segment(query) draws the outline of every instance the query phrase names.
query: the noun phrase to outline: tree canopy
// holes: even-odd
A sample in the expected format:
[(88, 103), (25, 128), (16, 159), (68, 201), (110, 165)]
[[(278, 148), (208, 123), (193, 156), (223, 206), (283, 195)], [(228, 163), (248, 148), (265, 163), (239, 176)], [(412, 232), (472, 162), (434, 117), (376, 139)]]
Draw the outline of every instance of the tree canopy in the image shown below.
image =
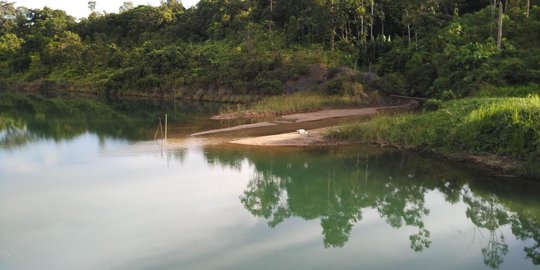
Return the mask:
[[(540, 53), (537, 45), (540, 40), (540, 14), (539, 1), (509, 0), (501, 2), (503, 13), (498, 15), (498, 1), (434, 0), (304, 0), (295, 1), (275, 0), (202, 0), (194, 7), (185, 9), (179, 1), (169, 0), (158, 6), (136, 6), (126, 1), (117, 13), (106, 14), (95, 11), (99, 1), (89, 1), (91, 15), (78, 21), (61, 10), (17, 8), (12, 2), (0, 1), (0, 79), (10, 81), (32, 81), (40, 79), (71, 81), (92, 81), (111, 92), (129, 90), (144, 91), (177, 87), (192, 89), (222, 89), (243, 94), (278, 94), (284, 92), (286, 81), (302, 75), (310, 65), (344, 66), (374, 74), (370, 80), (361, 80), (364, 85), (384, 92), (437, 97), (450, 92), (458, 96), (465, 96), (483, 83), (496, 85), (538, 83), (540, 79)], [(497, 48), (498, 30), (503, 22), (501, 48)]]

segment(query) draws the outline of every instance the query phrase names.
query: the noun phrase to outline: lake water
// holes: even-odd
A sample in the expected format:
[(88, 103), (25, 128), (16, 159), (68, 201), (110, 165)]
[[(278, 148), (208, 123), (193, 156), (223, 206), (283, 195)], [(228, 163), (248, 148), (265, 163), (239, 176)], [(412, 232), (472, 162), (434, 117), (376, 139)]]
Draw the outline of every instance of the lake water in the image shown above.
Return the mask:
[[(301, 149), (293, 148), (264, 149), (224, 145), (206, 145), (187, 139), (169, 146), (153, 141), (157, 119), (150, 117), (124, 125), (107, 120), (81, 121), (79, 116), (56, 118), (46, 115), (24, 114), (0, 132), (0, 269), (338, 269), (540, 269), (540, 185), (533, 181), (488, 176), (447, 162), (434, 160), (408, 153), (358, 146)], [(178, 138), (207, 126), (206, 116), (216, 108), (190, 105), (171, 113), (173, 121), (172, 128)], [(161, 107), (148, 107), (149, 111), (163, 111)], [(212, 127), (227, 124), (213, 123)]]

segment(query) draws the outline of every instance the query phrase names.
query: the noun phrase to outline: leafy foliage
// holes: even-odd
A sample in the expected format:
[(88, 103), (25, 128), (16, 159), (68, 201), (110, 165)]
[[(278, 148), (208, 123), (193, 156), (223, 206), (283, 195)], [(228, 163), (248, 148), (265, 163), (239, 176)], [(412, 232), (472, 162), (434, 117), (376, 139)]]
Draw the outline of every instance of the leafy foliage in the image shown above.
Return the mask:
[[(523, 1), (511, 0), (505, 9), (503, 50), (498, 50), (495, 41), (496, 18), (491, 1), (403, 0), (352, 1), (348, 0), (323, 1), (317, 0), (285, 1), (233, 0), (223, 1), (203, 0), (195, 7), (186, 10), (178, 1), (166, 1), (160, 6), (122, 7), (122, 13), (105, 14), (93, 11), (90, 16), (77, 22), (63, 11), (48, 9), (26, 9), (1, 0), (0, 62), (2, 79), (9, 81), (32, 81), (42, 79), (90, 82), (102, 87), (109, 93), (137, 92), (164, 92), (173, 89), (191, 92), (201, 91), (248, 95), (278, 95), (284, 93), (286, 82), (301, 77), (310, 65), (325, 63), (329, 68), (342, 66), (376, 72), (380, 79), (369, 85), (383, 92), (442, 98), (443, 93), (451, 91), (457, 96), (466, 96), (484, 84), (499, 86), (540, 82), (540, 54), (537, 47), (540, 36), (540, 12), (537, 1), (532, 1), (530, 16), (525, 17)], [(340, 80), (332, 80), (327, 89), (330, 94), (349, 94), (348, 86), (340, 87)]]

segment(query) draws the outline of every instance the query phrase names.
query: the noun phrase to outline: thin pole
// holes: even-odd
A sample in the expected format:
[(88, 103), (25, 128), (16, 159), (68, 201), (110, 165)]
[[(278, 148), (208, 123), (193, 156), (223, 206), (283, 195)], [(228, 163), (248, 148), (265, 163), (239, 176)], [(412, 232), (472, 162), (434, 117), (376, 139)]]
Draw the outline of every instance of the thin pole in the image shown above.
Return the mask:
[(165, 134), (164, 138), (166, 142), (167, 141), (168, 129), (168, 116), (169, 115), (165, 114)]
[(154, 138), (154, 142), (157, 138), (158, 133), (161, 133), (159, 134), (163, 135), (162, 125), (161, 123), (161, 119), (160, 117), (159, 122)]

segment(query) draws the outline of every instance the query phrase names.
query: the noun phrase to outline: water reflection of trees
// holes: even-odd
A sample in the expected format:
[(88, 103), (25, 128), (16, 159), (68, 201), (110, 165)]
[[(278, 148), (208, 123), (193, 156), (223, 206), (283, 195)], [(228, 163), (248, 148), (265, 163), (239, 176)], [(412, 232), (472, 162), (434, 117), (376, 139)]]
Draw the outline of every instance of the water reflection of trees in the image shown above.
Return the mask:
[[(411, 249), (418, 252), (430, 247), (431, 233), (424, 223), (424, 219), (431, 211), (425, 207), (425, 197), (428, 192), (435, 191), (442, 193), (446, 201), (452, 204), (462, 202), (467, 205), (466, 216), (476, 226), (489, 232), (486, 245), (481, 250), (486, 265), (495, 269), (501, 265), (508, 251), (508, 245), (501, 231), (502, 227), (510, 225), (515, 236), (522, 240), (532, 240), (533, 245), (524, 249), (525, 254), (535, 264), (540, 264), (540, 232), (539, 215), (529, 215), (526, 209), (517, 205), (538, 207), (538, 201), (520, 203), (521, 198), (534, 198), (539, 186), (529, 182), (506, 183), (502, 181), (473, 176), (468, 172), (456, 169), (449, 164), (430, 162), (425, 159), (396, 152), (378, 153), (371, 150), (346, 151), (341, 150), (304, 153), (291, 152), (274, 154), (260, 151), (206, 150), (205, 154), (210, 163), (236, 168), (246, 159), (254, 168), (253, 176), (240, 200), (247, 210), (256, 216), (266, 218), (270, 227), (276, 226), (287, 218), (295, 216), (308, 220), (320, 219), (325, 247), (341, 247), (346, 244), (353, 226), (361, 221), (363, 209), (375, 209), (392, 228), (415, 227), (417, 232), (409, 236)], [(521, 186), (522, 190), (516, 190), (516, 185)]]
[(498, 230), (509, 223), (509, 213), (494, 194), (485, 198), (474, 196), (470, 191), (466, 190), (462, 200), (470, 206), (466, 211), (466, 215), (476, 227), (485, 229), (489, 231), (489, 237), (487, 245), (481, 250), (483, 255), (485, 264), (493, 268), (498, 268), (503, 262), (505, 257), (508, 252), (508, 247), (503, 234), (503, 233)]
[(133, 140), (148, 139), (152, 137), (155, 126), (165, 112), (169, 112), (169, 120), (173, 123), (182, 123), (191, 121), (204, 113), (215, 110), (216, 104), (178, 103), (178, 104), (143, 102), (105, 102), (89, 99), (54, 98), (49, 99), (38, 96), (0, 93), (0, 147), (8, 148), (23, 145), (29, 142), (44, 139), (51, 139), (56, 141), (73, 139), (88, 132), (95, 134), (102, 140), (106, 138), (113, 138)]

